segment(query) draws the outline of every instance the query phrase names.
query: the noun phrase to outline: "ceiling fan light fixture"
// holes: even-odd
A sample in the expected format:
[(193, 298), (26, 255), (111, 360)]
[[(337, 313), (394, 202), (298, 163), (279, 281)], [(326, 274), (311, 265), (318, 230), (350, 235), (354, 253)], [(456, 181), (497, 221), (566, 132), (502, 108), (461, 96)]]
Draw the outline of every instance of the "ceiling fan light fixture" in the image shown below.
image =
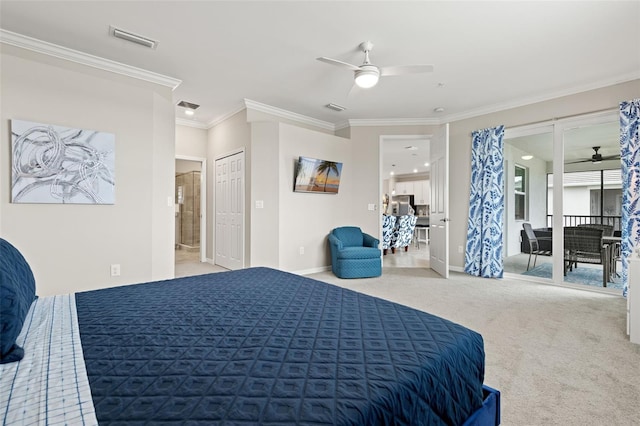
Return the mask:
[(375, 86), (378, 82), (380, 74), (379, 70), (377, 67), (370, 65), (363, 65), (360, 70), (355, 71), (355, 81), (356, 85), (362, 88), (370, 88)]

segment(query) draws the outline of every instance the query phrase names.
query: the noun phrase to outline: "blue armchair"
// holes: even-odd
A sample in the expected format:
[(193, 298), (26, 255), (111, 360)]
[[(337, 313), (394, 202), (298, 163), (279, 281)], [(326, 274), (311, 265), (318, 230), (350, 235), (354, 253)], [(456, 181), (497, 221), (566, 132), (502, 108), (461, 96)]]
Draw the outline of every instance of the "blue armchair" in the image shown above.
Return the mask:
[(379, 240), (366, 233), (363, 233), (359, 227), (346, 226), (333, 229), (329, 235), (329, 243), (331, 252), (332, 264), (332, 270), (335, 275), (340, 278), (363, 278), (380, 276), (382, 272), (381, 267), (381, 252), (378, 246)]

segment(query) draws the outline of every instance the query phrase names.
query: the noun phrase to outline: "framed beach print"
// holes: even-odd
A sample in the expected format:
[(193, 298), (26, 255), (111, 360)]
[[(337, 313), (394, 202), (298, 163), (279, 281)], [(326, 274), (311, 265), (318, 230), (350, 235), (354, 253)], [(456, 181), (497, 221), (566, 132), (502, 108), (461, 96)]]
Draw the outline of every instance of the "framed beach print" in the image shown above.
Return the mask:
[(294, 186), (294, 192), (309, 192), (318, 193), (337, 194), (339, 189), (343, 163), (300, 156), (295, 165)]

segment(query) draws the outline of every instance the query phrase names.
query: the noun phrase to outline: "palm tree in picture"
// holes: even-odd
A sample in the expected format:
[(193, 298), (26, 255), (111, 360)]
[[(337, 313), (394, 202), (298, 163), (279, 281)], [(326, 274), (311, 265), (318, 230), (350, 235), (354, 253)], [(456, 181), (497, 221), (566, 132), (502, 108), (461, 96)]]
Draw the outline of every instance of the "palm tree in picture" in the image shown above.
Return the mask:
[(326, 173), (326, 176), (324, 186), (324, 192), (327, 192), (326, 188), (330, 172), (334, 172), (336, 176), (339, 176), (338, 162), (326, 161), (321, 161), (319, 165), (317, 166), (316, 170), (318, 174)]

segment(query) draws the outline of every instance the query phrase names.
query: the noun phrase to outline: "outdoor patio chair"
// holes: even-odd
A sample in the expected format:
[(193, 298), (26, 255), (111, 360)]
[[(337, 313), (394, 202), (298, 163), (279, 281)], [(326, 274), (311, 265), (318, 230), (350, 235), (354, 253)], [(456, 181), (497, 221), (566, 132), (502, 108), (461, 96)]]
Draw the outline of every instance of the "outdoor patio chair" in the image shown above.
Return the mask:
[(609, 270), (608, 253), (602, 239), (603, 230), (589, 227), (565, 227), (564, 230), (564, 275), (566, 276), (568, 271), (571, 271), (578, 263), (599, 264), (603, 264), (603, 287), (606, 287), (609, 276)]
[(535, 268), (536, 263), (537, 259), (537, 255), (541, 252), (540, 249), (540, 245), (537, 237), (532, 228), (530, 223), (523, 223), (523, 227), (524, 231), (529, 243), (528, 248), (529, 257), (527, 267), (527, 272), (530, 268), (531, 254), (535, 255), (534, 260), (533, 267)]
[(582, 224), (576, 225), (579, 227), (601, 229), (603, 230), (603, 236), (613, 236), (614, 234), (614, 229), (613, 225), (599, 224), (589, 223), (591, 224)]

